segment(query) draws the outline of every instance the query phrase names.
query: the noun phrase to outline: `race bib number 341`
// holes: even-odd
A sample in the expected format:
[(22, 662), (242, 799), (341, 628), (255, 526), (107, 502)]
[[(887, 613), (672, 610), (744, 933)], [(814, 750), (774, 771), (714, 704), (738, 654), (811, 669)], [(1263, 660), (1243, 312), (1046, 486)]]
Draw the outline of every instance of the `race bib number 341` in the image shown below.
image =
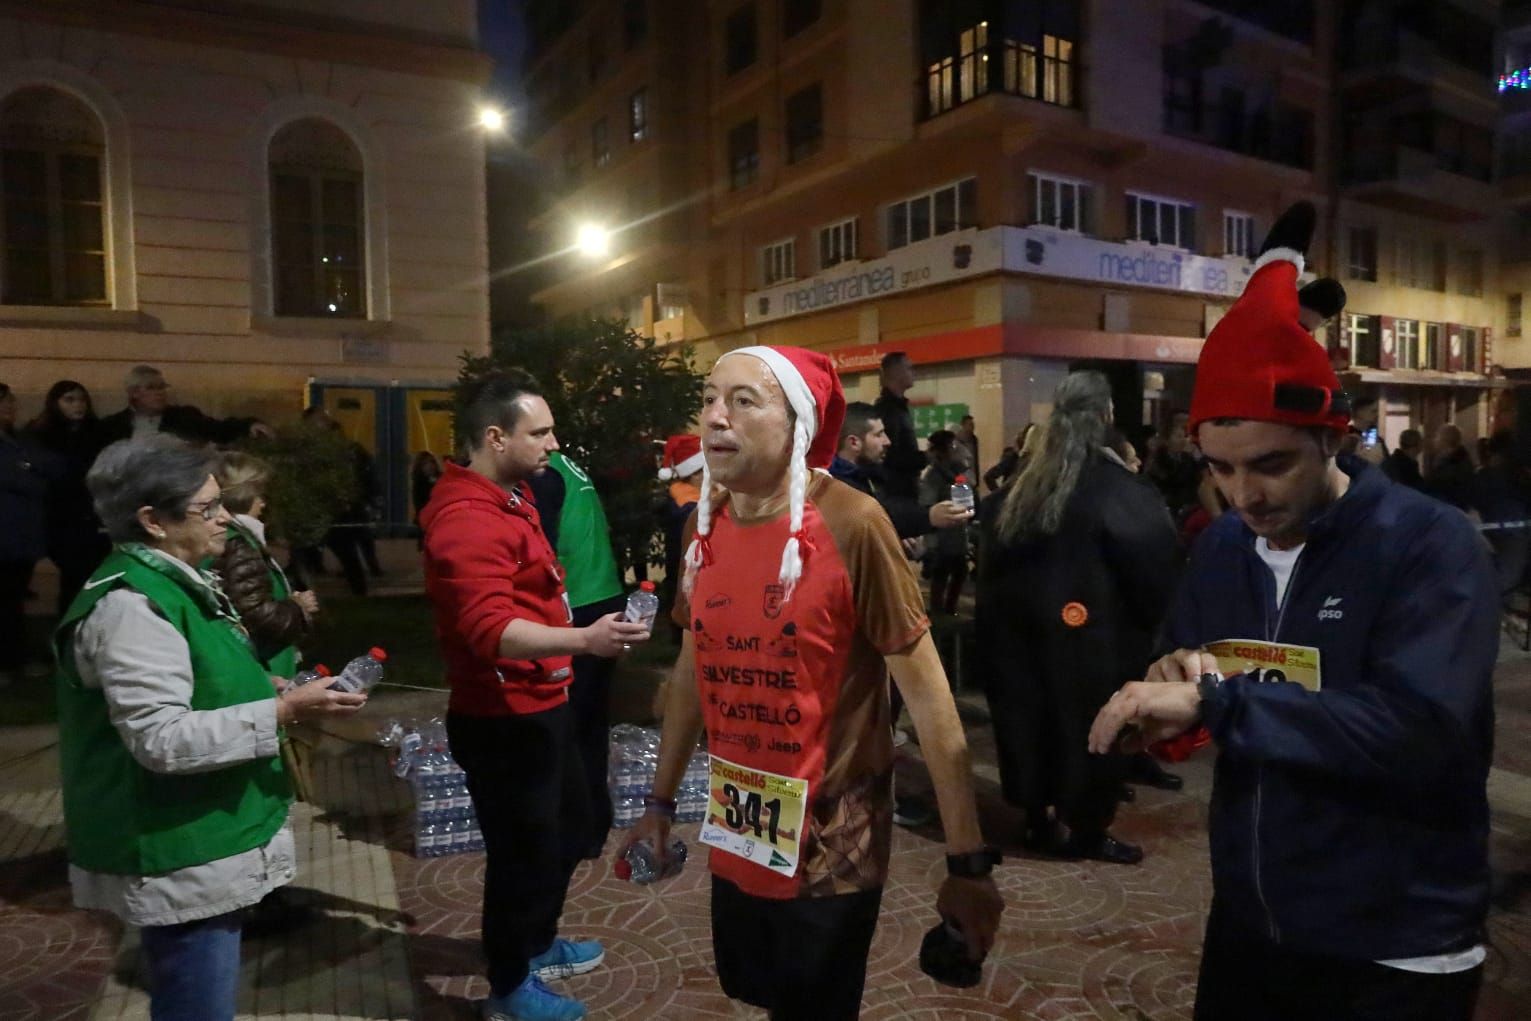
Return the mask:
[(1321, 656), (1318, 648), (1248, 640), (1233, 639), (1209, 643), (1204, 649), (1216, 657), (1220, 672), (1226, 677), (1247, 673), (1262, 682), (1294, 682), (1313, 692), (1321, 691)]
[(741, 857), (786, 876), (795, 875), (799, 859), (808, 795), (808, 781), (735, 764), (714, 755), (710, 757), (709, 797), (706, 818), (699, 838), (703, 844)]

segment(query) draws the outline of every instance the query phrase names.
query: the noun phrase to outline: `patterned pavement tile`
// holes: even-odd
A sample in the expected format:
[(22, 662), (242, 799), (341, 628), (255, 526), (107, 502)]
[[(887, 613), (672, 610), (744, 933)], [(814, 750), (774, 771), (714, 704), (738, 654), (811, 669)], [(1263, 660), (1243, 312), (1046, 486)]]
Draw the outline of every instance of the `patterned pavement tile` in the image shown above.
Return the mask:
[[(996, 876), (1009, 908), (980, 985), (967, 991), (942, 987), (919, 971), (916, 958), (923, 933), (935, 923), (934, 896), (944, 873), (943, 850), (934, 831), (896, 831), (891, 873), (870, 957), (862, 1015), (865, 1021), (992, 1021), (996, 1019), (1171, 1021), (1189, 1018), (1210, 887), (1205, 819), (1210, 772), (1205, 757), (1176, 768), (1187, 780), (1182, 793), (1139, 788), (1136, 802), (1122, 807), (1114, 832), (1145, 847), (1148, 857), (1139, 868), (1047, 860), (1012, 852)], [(399, 1015), (400, 1003), (413, 1003), (408, 1015), (430, 1021), (469, 1021), (487, 990), (477, 944), (484, 860), (476, 854), (421, 861), (412, 857), (402, 786), (386, 778), (377, 751), (364, 750), (335, 762), (298, 885), (314, 891), (329, 928), (311, 929), (300, 946), (253, 939), (245, 956), (251, 1016), (310, 1021), (321, 1014), (294, 1004), (347, 1003), (355, 1009), (325, 1016), (374, 1020)], [(571, 885), (563, 925), (567, 934), (602, 939), (609, 955), (602, 969), (559, 985), (588, 1003), (591, 1020), (760, 1021), (764, 1013), (728, 1000), (717, 986), (711, 952), (708, 876), (703, 852), (679, 876), (648, 888), (617, 881), (611, 874), (609, 856), (580, 866)], [(56, 793), (8, 792), (0, 786), (0, 1021), (52, 1021), (115, 1012), (102, 998), (122, 934), (116, 922), (72, 909), (66, 883)], [(1496, 882), (1486, 982), (1477, 1021), (1531, 1018), (1531, 795), (1531, 655), (1507, 655), (1496, 678), (1500, 707), (1492, 858)], [(991, 838), (1015, 833), (1017, 818), (997, 797), (991, 735), (984, 726), (969, 727), (980, 803)], [(912, 792), (928, 791), (928, 779), (914, 760), (901, 762), (898, 782)], [(293, 970), (291, 954), (322, 957), (323, 968)], [(678, 828), (694, 849), (697, 826)], [(387, 950), (398, 931), (398, 953)]]

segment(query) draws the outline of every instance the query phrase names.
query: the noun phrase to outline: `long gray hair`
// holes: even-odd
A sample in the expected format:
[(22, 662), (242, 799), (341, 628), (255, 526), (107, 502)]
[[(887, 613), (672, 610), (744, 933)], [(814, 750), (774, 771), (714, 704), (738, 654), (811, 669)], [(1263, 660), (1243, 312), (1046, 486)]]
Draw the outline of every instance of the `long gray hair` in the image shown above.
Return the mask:
[(1100, 372), (1084, 371), (1069, 374), (1055, 390), (1054, 403), (1040, 450), (1033, 456), (1007, 494), (996, 526), (1001, 541), (1012, 544), (1036, 537), (1055, 535), (1062, 524), (1064, 511), (1077, 486), (1083, 467), (1105, 441), (1112, 404), (1110, 384)]

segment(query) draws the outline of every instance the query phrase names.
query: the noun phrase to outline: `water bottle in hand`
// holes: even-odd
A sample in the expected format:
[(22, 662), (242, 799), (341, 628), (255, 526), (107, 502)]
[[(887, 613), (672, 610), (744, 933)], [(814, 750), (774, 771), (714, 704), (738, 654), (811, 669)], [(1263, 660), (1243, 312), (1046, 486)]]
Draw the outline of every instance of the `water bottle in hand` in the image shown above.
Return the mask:
[(386, 653), (382, 648), (373, 647), (366, 656), (357, 657), (348, 663), (340, 675), (330, 687), (337, 691), (359, 693), (365, 693), (382, 680), (384, 661), (388, 658)]
[(328, 678), (332, 676), (331, 671), (322, 663), (316, 665), (313, 670), (299, 671), (294, 677), (291, 683), (292, 687), (300, 686), (321, 678)]
[(950, 497), (951, 502), (960, 508), (966, 510), (973, 510), (975, 505), (975, 499), (973, 491), (965, 475), (958, 475), (951, 488)]
[(681, 838), (672, 836), (668, 845), (668, 861), (661, 867), (657, 853), (647, 840), (640, 840), (632, 845), (625, 856), (614, 864), (613, 871), (618, 879), (646, 885), (660, 879), (678, 875), (683, 869), (687, 855), (687, 846)]
[(642, 581), (638, 590), (632, 593), (628, 599), (624, 616), (626, 621), (643, 624), (652, 635), (659, 608), (659, 600), (655, 592), (654, 582)]

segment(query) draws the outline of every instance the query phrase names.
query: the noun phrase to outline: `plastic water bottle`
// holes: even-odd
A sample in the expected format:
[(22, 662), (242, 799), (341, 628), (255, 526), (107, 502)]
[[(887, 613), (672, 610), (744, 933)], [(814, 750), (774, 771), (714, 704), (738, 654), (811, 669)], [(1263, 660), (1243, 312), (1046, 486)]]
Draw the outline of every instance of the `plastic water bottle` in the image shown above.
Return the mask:
[(421, 754), (422, 738), (418, 730), (411, 728), (406, 728), (398, 742), (398, 751), (394, 766), (394, 775), (401, 779), (408, 777), (418, 763)]
[(659, 599), (655, 592), (654, 582), (644, 581), (640, 583), (639, 589), (631, 594), (627, 602), (624, 616), (627, 621), (643, 624), (652, 633), (659, 608)]
[(318, 679), (331, 677), (333, 673), (322, 663), (317, 665), (311, 670), (299, 671), (292, 680), (291, 686), (296, 687), (306, 684)]
[(366, 693), (383, 679), (383, 664), (388, 655), (382, 648), (374, 647), (364, 656), (358, 657), (349, 662), (340, 675), (330, 687), (337, 691), (359, 693)]
[(975, 505), (975, 499), (973, 491), (965, 475), (958, 475), (951, 488), (950, 495), (951, 502), (961, 509), (968, 510), (973, 510)]
[(687, 846), (681, 838), (672, 836), (668, 845), (668, 860), (662, 869), (654, 849), (647, 840), (641, 840), (632, 845), (625, 856), (614, 865), (613, 871), (618, 879), (646, 885), (657, 880), (677, 875), (682, 871), (687, 857)]

